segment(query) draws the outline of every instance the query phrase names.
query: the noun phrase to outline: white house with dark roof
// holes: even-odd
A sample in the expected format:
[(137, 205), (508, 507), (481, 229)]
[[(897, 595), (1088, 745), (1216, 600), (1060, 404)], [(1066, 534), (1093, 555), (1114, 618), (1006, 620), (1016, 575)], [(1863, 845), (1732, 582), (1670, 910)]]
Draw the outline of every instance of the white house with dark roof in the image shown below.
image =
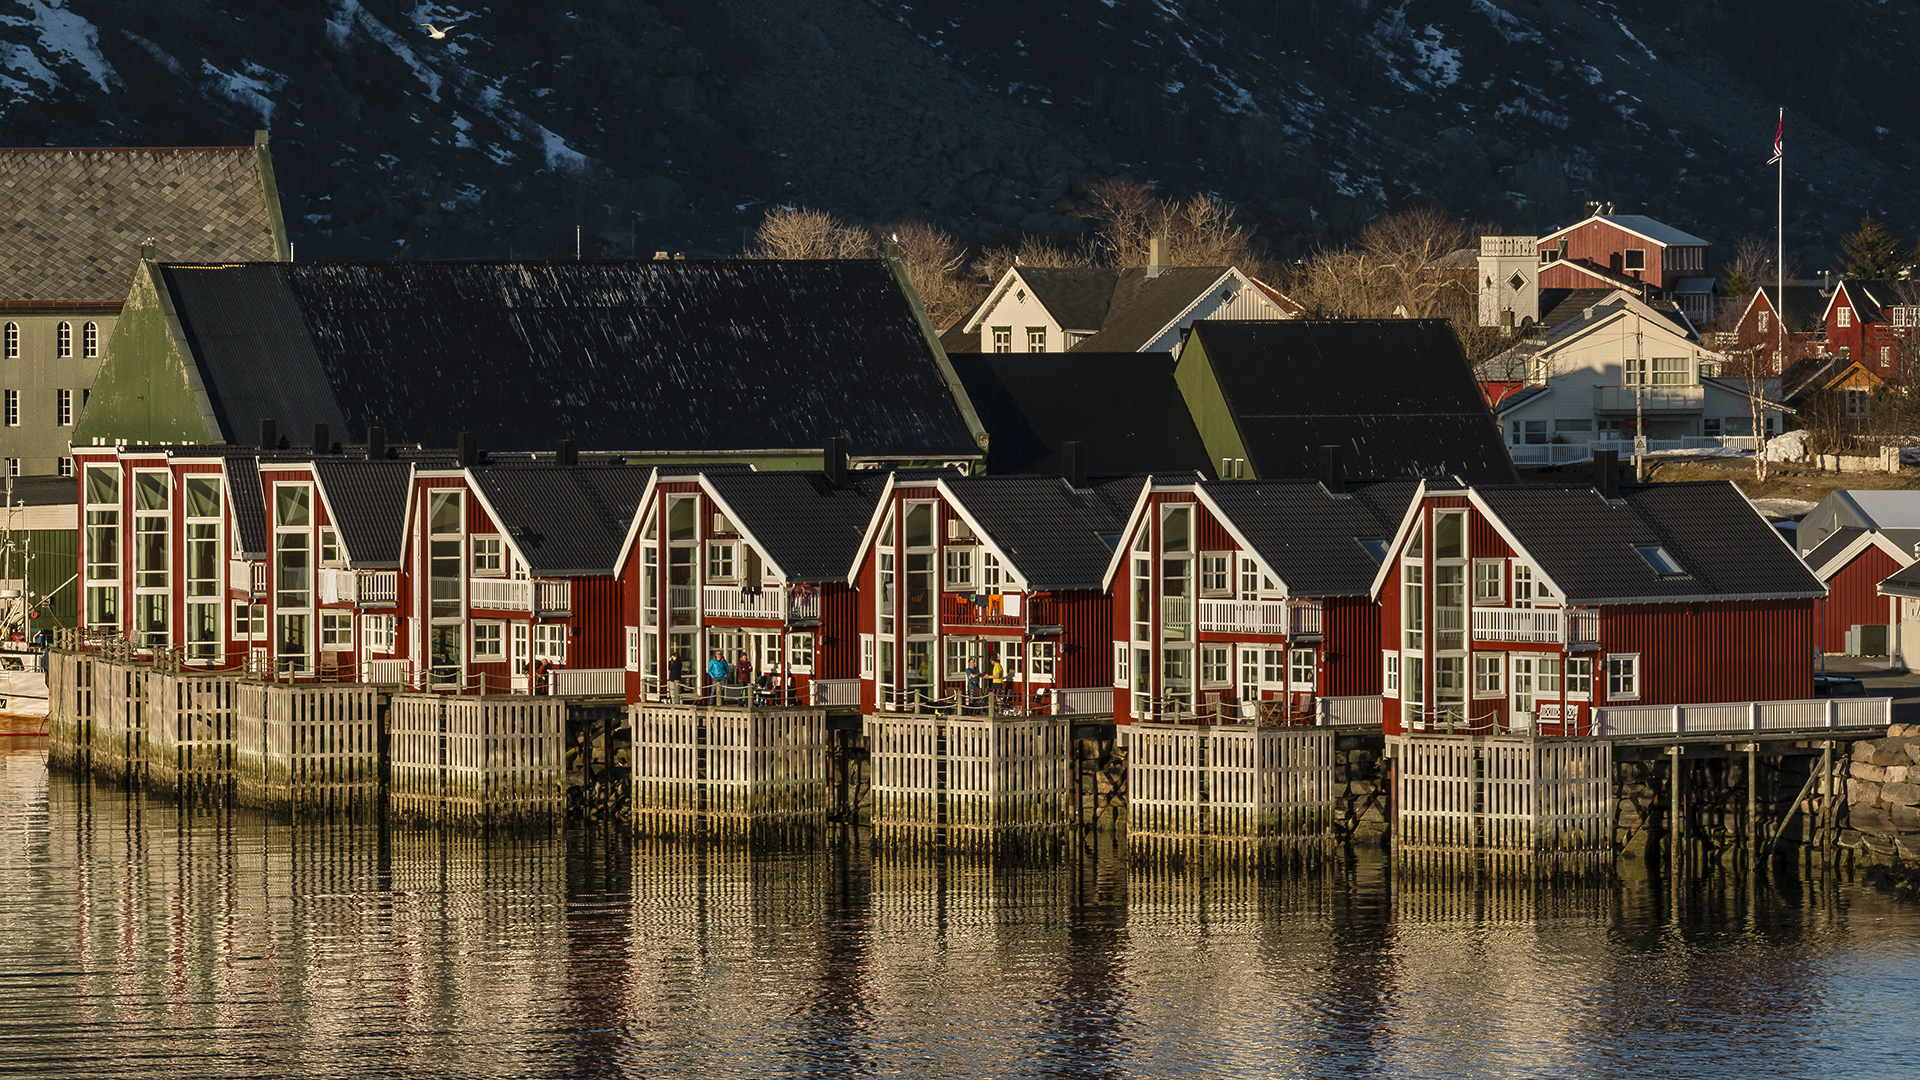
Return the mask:
[(1179, 267), (1156, 265), (1119, 270), (1091, 267), (1054, 268), (1010, 266), (984, 301), (941, 338), (948, 351), (993, 353), (1096, 352), (1173, 352), (1184, 340), (1186, 329), (1200, 319), (1281, 319), (1298, 317), (1299, 306), (1233, 267)]
[[(1753, 446), (1752, 410), (1745, 382), (1717, 377), (1725, 357), (1705, 346), (1684, 314), (1671, 306), (1646, 303), (1629, 292), (1614, 290), (1541, 332), (1481, 364), (1481, 380), (1525, 382), (1525, 387), (1502, 398), (1493, 408), (1516, 464), (1545, 464), (1584, 459), (1594, 450), (1645, 433), (1653, 450), (1718, 445)], [(1762, 405), (1767, 433), (1778, 432), (1785, 407), (1771, 399), (1778, 387), (1768, 383)], [(1570, 296), (1585, 299), (1595, 294), (1575, 292)]]

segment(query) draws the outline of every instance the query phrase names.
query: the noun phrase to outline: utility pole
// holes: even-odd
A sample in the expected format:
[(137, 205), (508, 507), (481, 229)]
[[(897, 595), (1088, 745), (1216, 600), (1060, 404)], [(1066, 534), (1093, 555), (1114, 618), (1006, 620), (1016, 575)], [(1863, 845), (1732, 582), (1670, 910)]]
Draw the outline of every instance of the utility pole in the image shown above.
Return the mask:
[(1644, 457), (1646, 446), (1643, 403), (1646, 381), (1648, 377), (1647, 362), (1644, 356), (1641, 316), (1635, 311), (1635, 400), (1636, 401), (1634, 455), (1636, 482), (1645, 482), (1646, 472)]

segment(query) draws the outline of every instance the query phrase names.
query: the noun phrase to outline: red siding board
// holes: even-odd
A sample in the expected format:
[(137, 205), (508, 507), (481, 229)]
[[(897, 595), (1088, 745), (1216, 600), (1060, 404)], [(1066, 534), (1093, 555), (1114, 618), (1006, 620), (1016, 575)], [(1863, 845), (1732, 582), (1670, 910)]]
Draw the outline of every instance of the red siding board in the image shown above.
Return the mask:
[(1845, 652), (1847, 631), (1855, 625), (1886, 624), (1897, 620), (1897, 616), (1890, 615), (1890, 600), (1876, 592), (1879, 582), (1901, 568), (1901, 564), (1876, 546), (1869, 546), (1828, 580), (1829, 596), (1819, 604), (1819, 633), (1822, 650), (1831, 653)]

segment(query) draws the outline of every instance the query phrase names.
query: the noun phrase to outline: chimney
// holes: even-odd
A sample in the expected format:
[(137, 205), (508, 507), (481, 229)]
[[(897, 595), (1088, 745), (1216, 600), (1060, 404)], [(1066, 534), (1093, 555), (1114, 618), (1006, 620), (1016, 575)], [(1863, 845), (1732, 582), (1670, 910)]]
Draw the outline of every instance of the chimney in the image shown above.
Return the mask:
[(383, 460), (386, 456), (383, 429), (377, 426), (369, 426), (366, 433), (367, 455), (368, 460)]
[(331, 447), (329, 425), (325, 423), (314, 423), (312, 427), (312, 434), (310, 446), (312, 453), (317, 454), (327, 453)]
[(1618, 450), (1595, 450), (1593, 456), (1593, 481), (1596, 492), (1603, 498), (1612, 501), (1619, 499), (1618, 470)]
[(1157, 277), (1165, 267), (1165, 242), (1163, 238), (1155, 237), (1149, 240), (1149, 263), (1146, 276), (1150, 279)]
[(1330, 495), (1341, 496), (1346, 494), (1346, 483), (1341, 461), (1341, 448), (1337, 445), (1320, 445), (1318, 452), (1319, 481)]
[(823, 439), (822, 462), (822, 470), (826, 480), (830, 486), (837, 489), (846, 486), (847, 458), (846, 440), (842, 437), (835, 436)]
[(556, 442), (555, 463), (557, 467), (575, 467), (579, 462), (577, 444), (573, 439), (563, 439)]
[(478, 464), (479, 455), (477, 441), (472, 432), (459, 432), (456, 438), (456, 456), (458, 465), (462, 467), (471, 467)]
[(278, 437), (276, 423), (272, 418), (264, 418), (260, 420), (259, 433), (259, 447), (264, 450), (271, 450), (278, 448)]
[(1076, 489), (1087, 488), (1085, 467), (1086, 459), (1082, 443), (1078, 441), (1064, 441), (1061, 445), (1061, 469), (1070, 487)]

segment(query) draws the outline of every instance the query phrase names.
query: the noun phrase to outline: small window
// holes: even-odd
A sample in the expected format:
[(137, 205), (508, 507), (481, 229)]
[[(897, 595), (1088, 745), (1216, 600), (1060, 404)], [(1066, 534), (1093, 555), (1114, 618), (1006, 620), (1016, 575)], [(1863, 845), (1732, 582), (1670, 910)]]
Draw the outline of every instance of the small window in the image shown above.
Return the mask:
[(57, 458), (57, 474), (62, 477), (71, 477), (75, 476), (75, 469), (73, 459), (66, 457)]
[(1629, 271), (1646, 270), (1646, 249), (1635, 249), (1629, 248), (1624, 251), (1624, 268)]
[(1592, 658), (1567, 658), (1566, 663), (1565, 690), (1568, 697), (1585, 701), (1590, 695), (1592, 679)]
[(1504, 695), (1502, 655), (1496, 653), (1477, 653), (1474, 657), (1474, 696), (1479, 697), (1499, 697)]
[(69, 389), (56, 389), (56, 426), (71, 426), (73, 422), (73, 392)]
[(1684, 572), (1666, 549), (1658, 545), (1637, 545), (1635, 549), (1654, 571), (1661, 576), (1671, 576), (1683, 574)]
[(1683, 357), (1657, 357), (1652, 360), (1652, 383), (1657, 386), (1666, 386), (1685, 385), (1689, 381), (1687, 376), (1688, 360)]
[(737, 546), (732, 543), (708, 543), (708, 575), (709, 580), (730, 581), (735, 580), (736, 572), (735, 554)]
[(1496, 560), (1479, 560), (1474, 563), (1474, 606), (1496, 606), (1504, 603), (1504, 564)]
[(1027, 352), (1032, 353), (1042, 353), (1046, 352), (1047, 336), (1047, 331), (1045, 327), (1028, 327), (1027, 332)]
[(992, 351), (996, 353), (1012, 353), (1011, 336), (1011, 326), (992, 327)]
[(352, 614), (347, 612), (321, 612), (319, 620), (321, 650), (330, 651), (344, 651), (352, 649)]
[(82, 358), (93, 359), (99, 358), (99, 333), (97, 323), (88, 322), (83, 325), (82, 332)]
[(501, 576), (503, 572), (503, 560), (502, 539), (497, 533), (487, 535), (477, 535), (472, 538), (472, 573), (477, 576)]
[(1769, 332), (1771, 327), (1771, 316), (1769, 312), (1765, 311), (1761, 311), (1757, 313), (1757, 328), (1758, 332), (1763, 334)]
[(6, 322), (4, 329), (4, 359), (18, 359), (20, 355), (20, 332), (18, 324), (13, 322)]
[(1201, 656), (1201, 681), (1203, 686), (1224, 686), (1230, 683), (1229, 647), (1222, 645), (1203, 645), (1200, 650)]
[[(1056, 643), (1051, 641), (1033, 641), (1030, 646), (1027, 675), (1031, 681), (1050, 682), (1054, 680)], [(1008, 643), (1007, 650), (1016, 656), (1018, 643)]]
[[(1869, 416), (1871, 409), (1871, 392), (1868, 388), (1858, 387), (1849, 387), (1844, 390), (1845, 416), (1852, 418), (1859, 418)], [(10, 406), (8, 426), (14, 425)], [(8, 391), (10, 396), (14, 391)]]
[(1396, 653), (1389, 653), (1384, 655), (1383, 676), (1383, 691), (1388, 696), (1397, 696), (1400, 688), (1400, 656)]
[(73, 331), (71, 322), (62, 321), (57, 326), (56, 340), (57, 358), (73, 358)]
[(9, 477), (17, 477), (21, 475), (21, 459), (14, 457), (9, 457), (5, 459), (5, 475)]
[(1850, 327), (1851, 323), (1851, 312), (1849, 308), (1841, 307), (1836, 310), (1836, 318), (1837, 326), (1843, 328)]
[(319, 533), (320, 560), (321, 566), (334, 567), (340, 566), (343, 560), (337, 532), (330, 528), (322, 528)]
[(1207, 553), (1200, 557), (1200, 582), (1202, 595), (1230, 595), (1232, 584), (1232, 576), (1231, 571), (1232, 555), (1224, 553)]
[(811, 673), (814, 667), (815, 643), (815, 635), (811, 632), (789, 633), (787, 644), (787, 663), (789, 671)]
[(1508, 280), (1508, 284), (1511, 289), (1517, 291), (1521, 289), (1525, 286), (1527, 280), (1522, 273), (1516, 271)]
[(1316, 654), (1313, 649), (1292, 649), (1289, 653), (1289, 685), (1291, 690), (1297, 692), (1314, 692), (1317, 687), (1317, 673)]
[(566, 653), (568, 626), (564, 624), (542, 624), (534, 626), (534, 659), (547, 661), (551, 663), (564, 664), (566, 660)]
[(7, 389), (4, 393), (4, 426), (9, 427), (16, 427), (20, 425), (19, 406), (19, 391), (14, 389)]
[(1608, 700), (1637, 699), (1640, 695), (1638, 683), (1638, 654), (1618, 654), (1607, 657)]

